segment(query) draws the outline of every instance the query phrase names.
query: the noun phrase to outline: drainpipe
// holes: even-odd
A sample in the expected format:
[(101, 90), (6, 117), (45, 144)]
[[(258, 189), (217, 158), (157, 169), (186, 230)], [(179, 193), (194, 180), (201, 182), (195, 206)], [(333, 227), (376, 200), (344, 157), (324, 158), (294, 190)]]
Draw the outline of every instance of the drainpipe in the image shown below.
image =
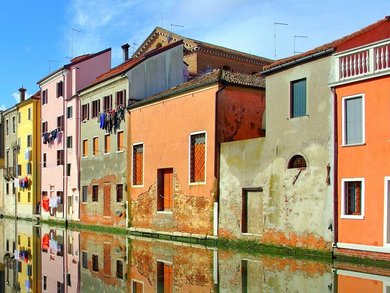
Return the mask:
[(64, 154), (63, 177), (63, 209), (64, 207), (63, 215), (65, 222), (65, 228), (67, 228), (68, 224), (68, 204), (67, 183), (66, 170), (68, 161), (67, 150), (66, 140), (67, 134), (66, 103), (67, 95), (67, 82), (66, 84), (65, 79), (66, 71), (65, 73), (63, 69), (62, 72), (62, 82), (63, 90), (62, 88), (63, 108), (63, 130), (62, 141)]
[(333, 246), (337, 248), (338, 238), (338, 133), (338, 129), (337, 124), (338, 126), (337, 112), (338, 114), (337, 105), (337, 95), (335, 90), (332, 86), (331, 91), (333, 95), (334, 119), (333, 118), (334, 127), (333, 131), (334, 135), (334, 154), (333, 158), (334, 168), (334, 177), (333, 181), (334, 181), (333, 198), (334, 218), (334, 241)]
[(219, 213), (219, 201), (220, 203), (219, 194), (219, 183), (220, 163), (220, 146), (221, 140), (218, 135), (217, 130), (218, 132), (218, 106), (219, 94), (227, 87), (224, 83), (221, 88), (218, 89), (216, 93), (215, 108), (215, 138), (214, 161), (214, 175), (217, 181), (216, 192), (216, 200), (214, 203), (214, 222), (213, 235), (217, 237), (218, 237), (218, 233)]

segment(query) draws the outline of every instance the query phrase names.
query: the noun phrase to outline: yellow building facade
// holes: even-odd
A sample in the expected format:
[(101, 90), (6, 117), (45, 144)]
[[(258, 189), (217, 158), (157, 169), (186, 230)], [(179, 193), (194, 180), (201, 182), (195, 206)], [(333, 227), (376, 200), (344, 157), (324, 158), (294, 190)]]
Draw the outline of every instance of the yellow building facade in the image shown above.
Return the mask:
[(17, 106), (17, 141), (18, 145), (17, 166), (17, 177), (14, 183), (16, 189), (17, 203), (17, 212), (18, 217), (27, 218), (32, 218), (34, 214), (39, 214), (40, 196), (40, 164), (41, 160), (40, 155), (41, 140), (40, 135), (40, 122), (41, 118), (40, 95), (41, 94), (37, 93), (27, 100), (21, 99), (22, 101)]

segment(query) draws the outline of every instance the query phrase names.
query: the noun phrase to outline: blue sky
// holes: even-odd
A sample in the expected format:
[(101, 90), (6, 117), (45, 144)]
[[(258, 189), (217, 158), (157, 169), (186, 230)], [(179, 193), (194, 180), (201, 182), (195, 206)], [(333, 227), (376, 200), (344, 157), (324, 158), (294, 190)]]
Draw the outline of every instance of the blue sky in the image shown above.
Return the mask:
[[(69, 62), (69, 57), (95, 52), (112, 47), (112, 66), (118, 65), (121, 61), (122, 55), (120, 46), (129, 42), (131, 52), (149, 35), (156, 26), (162, 26), (167, 29), (188, 37), (273, 59), (275, 52), (274, 28), (276, 31), (276, 58), (286, 57), (294, 54), (294, 36), (307, 36), (307, 38), (295, 38), (295, 51), (302, 52), (356, 31), (390, 14), (390, 0), (337, 0), (322, 1), (314, 0), (289, 1), (285, 0), (201, 0), (193, 1), (159, 0), (148, 1), (134, 0), (82, 0), (54, 1), (42, 0), (40, 1), (2, 1), (0, 5), (2, 13), (0, 20), (0, 109), (8, 108), (14, 105), (18, 96), (18, 89), (23, 85), (30, 95), (39, 90), (36, 82), (47, 74)], [(289, 25), (274, 25), (275, 22), (284, 23)]]

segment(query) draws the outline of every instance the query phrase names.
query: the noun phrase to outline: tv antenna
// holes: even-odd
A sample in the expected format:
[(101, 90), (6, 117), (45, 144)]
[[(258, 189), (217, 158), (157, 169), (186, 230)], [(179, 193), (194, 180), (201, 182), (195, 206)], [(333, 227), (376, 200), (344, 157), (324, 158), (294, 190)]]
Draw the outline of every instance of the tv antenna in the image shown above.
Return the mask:
[(184, 27), (184, 25), (176, 24), (172, 24), (170, 25), (171, 27), (171, 32), (173, 29), (173, 27)]
[(73, 55), (74, 41), (74, 32), (76, 32), (80, 33), (81, 31), (74, 28), (71, 28), (71, 53), (70, 57), (66, 57), (66, 58), (73, 59)]
[(48, 60), (48, 65), (49, 63), (48, 70), (49, 68), (49, 73), (51, 73), (51, 63), (56, 63), (59, 61), (53, 60)]
[(296, 39), (299, 38), (308, 38), (308, 36), (296, 35), (294, 35), (294, 55), (298, 53), (302, 53), (303, 52), (296, 51)]
[(275, 60), (277, 55), (276, 54), (276, 26), (286, 26), (289, 24), (285, 23), (279, 22), (274, 22), (274, 58)]

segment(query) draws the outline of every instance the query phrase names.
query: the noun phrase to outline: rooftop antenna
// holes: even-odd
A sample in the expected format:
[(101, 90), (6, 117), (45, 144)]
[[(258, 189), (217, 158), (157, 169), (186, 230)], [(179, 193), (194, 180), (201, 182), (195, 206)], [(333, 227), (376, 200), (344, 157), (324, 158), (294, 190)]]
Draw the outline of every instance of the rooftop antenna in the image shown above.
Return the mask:
[(277, 55), (276, 54), (276, 27), (277, 25), (282, 26), (282, 25), (285, 26), (289, 25), (286, 23), (279, 22), (274, 22), (274, 58), (275, 60)]
[(51, 71), (51, 63), (55, 63), (59, 61), (53, 60), (48, 60), (48, 64), (49, 64), (48, 68), (49, 70), (49, 74)]
[(302, 53), (303, 52), (296, 51), (296, 39), (299, 38), (308, 38), (308, 36), (296, 35), (294, 35), (294, 55), (298, 53)]
[(136, 53), (135, 52), (135, 47), (139, 45), (138, 44), (134, 42), (133, 41), (132, 46), (130, 46), (132, 49), (132, 54)]
[(173, 29), (173, 27), (184, 27), (184, 25), (176, 24), (172, 24), (170, 25), (171, 27), (171, 32)]
[(73, 59), (73, 46), (74, 36), (74, 32), (76, 32), (80, 33), (81, 31), (74, 28), (71, 28), (71, 54), (69, 59)]

